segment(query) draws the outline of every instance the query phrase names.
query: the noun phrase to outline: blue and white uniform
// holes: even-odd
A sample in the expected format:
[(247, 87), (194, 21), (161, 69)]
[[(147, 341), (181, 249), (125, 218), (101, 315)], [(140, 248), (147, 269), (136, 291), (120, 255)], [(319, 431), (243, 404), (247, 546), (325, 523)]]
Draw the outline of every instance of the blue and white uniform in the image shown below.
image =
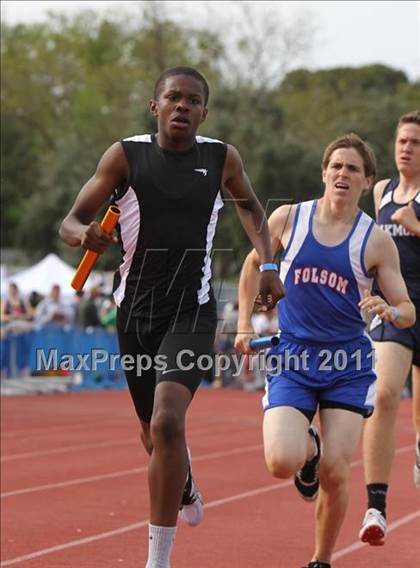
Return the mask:
[(371, 340), (365, 332), (365, 324), (358, 304), (365, 289), (371, 290), (372, 278), (368, 275), (364, 262), (365, 248), (375, 221), (360, 210), (347, 237), (339, 245), (327, 246), (317, 241), (313, 233), (313, 222), (317, 201), (303, 202), (297, 206), (291, 237), (282, 257), (280, 276), (287, 295), (278, 303), (279, 321), (281, 333), (279, 346), (271, 349), (267, 357), (268, 372), (263, 403), (264, 409), (280, 406), (291, 406), (299, 409), (311, 420), (318, 407), (344, 408), (368, 416), (373, 410), (376, 376), (373, 370), (374, 356)]
[[(420, 367), (420, 238), (412, 234), (401, 225), (392, 220), (392, 215), (399, 209), (405, 206), (409, 203), (395, 203), (394, 198), (394, 193), (399, 184), (399, 177), (390, 180), (384, 189), (379, 207), (378, 220), (378, 225), (392, 237), (398, 249), (401, 267), (401, 272), (406, 284), (410, 298), (415, 305), (417, 318), (416, 324), (410, 328), (398, 329), (389, 322), (383, 321), (376, 317), (372, 322), (370, 330), (372, 339), (379, 342), (391, 341), (408, 347), (413, 353), (413, 364)], [(420, 219), (420, 190), (412, 200), (417, 219)]]

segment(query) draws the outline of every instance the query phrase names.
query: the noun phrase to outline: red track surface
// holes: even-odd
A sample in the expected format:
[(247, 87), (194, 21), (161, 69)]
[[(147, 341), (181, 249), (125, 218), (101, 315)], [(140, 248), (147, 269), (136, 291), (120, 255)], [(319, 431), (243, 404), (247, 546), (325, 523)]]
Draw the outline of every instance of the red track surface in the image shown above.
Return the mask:
[[(47, 568), (143, 568), (146, 561), (148, 503), (147, 482), (147, 460), (139, 441), (139, 431), (127, 392), (103, 392), (7, 398), (3, 400), (2, 487), (2, 567)], [(179, 525), (173, 559), (173, 568), (299, 568), (311, 558), (313, 546), (314, 506), (299, 499), (291, 482), (272, 479), (266, 470), (262, 453), (260, 393), (251, 393), (235, 390), (201, 390), (193, 401), (188, 420), (188, 441), (193, 453), (194, 475), (206, 499), (205, 521), (198, 529)], [(415, 568), (420, 566), (420, 519), (419, 496), (413, 485), (414, 436), (410, 414), (410, 400), (401, 402), (398, 422), (397, 447), (388, 505), (390, 529), (385, 547), (371, 548), (358, 542), (357, 535), (365, 506), (365, 493), (360, 452), (355, 456), (351, 474), (349, 510), (336, 549), (334, 568)]]

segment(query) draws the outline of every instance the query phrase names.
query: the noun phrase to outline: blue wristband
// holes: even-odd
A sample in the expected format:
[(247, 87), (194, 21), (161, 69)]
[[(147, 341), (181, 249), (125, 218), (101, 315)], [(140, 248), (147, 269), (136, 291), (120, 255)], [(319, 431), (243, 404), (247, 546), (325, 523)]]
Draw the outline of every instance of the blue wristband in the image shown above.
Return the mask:
[(401, 316), (401, 315), (400, 311), (398, 307), (391, 306), (390, 308), (393, 319), (391, 320), (394, 322), (398, 320)]
[(276, 263), (263, 263), (265, 264), (261, 264), (259, 267), (260, 272), (269, 271), (274, 271), (278, 272), (278, 267)]

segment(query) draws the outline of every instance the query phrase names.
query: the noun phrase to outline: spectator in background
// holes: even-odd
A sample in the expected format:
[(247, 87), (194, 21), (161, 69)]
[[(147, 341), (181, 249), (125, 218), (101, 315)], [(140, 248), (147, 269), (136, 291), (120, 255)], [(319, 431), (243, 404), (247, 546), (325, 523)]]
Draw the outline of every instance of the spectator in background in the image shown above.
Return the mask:
[(100, 298), (100, 290), (96, 287), (92, 287), (87, 295), (85, 295), (81, 298), (76, 315), (76, 325), (77, 325), (83, 328), (92, 327), (102, 327), (102, 324), (99, 315), (98, 303)]
[(62, 301), (60, 291), (60, 286), (56, 284), (52, 286), (50, 294), (39, 303), (36, 309), (35, 318), (36, 323), (43, 325), (50, 323), (67, 323), (71, 320), (69, 307)]
[(33, 321), (35, 319), (36, 309), (39, 304), (44, 298), (44, 296), (40, 294), (36, 291), (32, 291), (29, 296), (28, 301), (28, 308), (30, 316), (30, 317)]
[[(215, 339), (215, 352), (222, 352), (228, 355), (234, 353), (234, 349), (233, 349), (238, 317), (238, 303), (227, 302), (225, 305), (222, 312), (221, 317), (218, 322), (217, 331)], [(232, 385), (234, 381), (232, 374), (233, 366), (231, 365), (228, 369), (224, 370), (219, 369), (219, 374), (215, 375), (210, 382), (216, 387)]]
[(17, 320), (25, 320), (30, 319), (30, 312), (27, 304), (21, 296), (18, 287), (15, 283), (9, 283), (8, 292), (6, 298), (1, 303), (1, 323)]
[(117, 314), (117, 310), (114, 299), (112, 294), (106, 298), (102, 304), (100, 310), (100, 318), (102, 326), (110, 330), (114, 330), (116, 324)]
[[(260, 336), (270, 336), (278, 334), (279, 332), (277, 309), (274, 309), (266, 312), (255, 312), (251, 318), (255, 333)], [(245, 355), (250, 358), (254, 357), (255, 361), (252, 365), (248, 364), (248, 368), (245, 370), (244, 377), (244, 388), (247, 390), (263, 390), (265, 387), (265, 368), (257, 361), (260, 361), (258, 354), (252, 355)]]
[(74, 326), (78, 326), (81, 324), (79, 323), (80, 317), (80, 307), (84, 294), (84, 290), (79, 290), (74, 293), (73, 307), (73, 322), (72, 322)]
[(221, 345), (221, 349), (226, 352), (232, 351), (235, 337), (238, 317), (238, 303), (228, 302), (225, 306), (222, 313), (222, 321), (219, 333)]
[(266, 312), (255, 312), (252, 316), (251, 320), (254, 328), (255, 333), (261, 336), (267, 336), (277, 334), (279, 330), (278, 327), (277, 311), (276, 309)]

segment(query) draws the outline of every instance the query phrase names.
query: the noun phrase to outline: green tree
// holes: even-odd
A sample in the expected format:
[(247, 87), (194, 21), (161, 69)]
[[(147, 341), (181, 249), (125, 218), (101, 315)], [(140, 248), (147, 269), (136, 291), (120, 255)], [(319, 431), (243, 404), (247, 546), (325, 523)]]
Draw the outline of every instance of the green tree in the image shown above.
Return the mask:
[[(64, 246), (57, 236), (58, 225), (83, 184), (93, 174), (99, 158), (106, 148), (121, 137), (154, 130), (156, 124), (147, 109), (155, 79), (164, 68), (179, 65), (196, 66), (206, 75), (211, 87), (209, 116), (200, 133), (234, 144), (242, 154), (247, 172), (268, 215), (280, 204), (311, 198), (321, 193), (320, 161), (325, 144), (347, 131), (355, 131), (371, 143), (377, 153), (380, 177), (391, 175), (394, 169), (393, 142), (395, 125), (400, 115), (418, 106), (420, 85), (409, 81), (401, 71), (380, 65), (312, 71), (289, 69), (311, 47), (313, 30), (301, 18), (286, 24), (273, 12), (250, 12), (246, 3), (237, 3), (234, 30), (231, 19), (222, 21), (214, 31), (172, 21), (165, 2), (149, 2), (131, 12), (102, 17), (89, 10), (71, 18), (53, 15), (43, 24), (19, 25), (3, 24), (1, 41), (3, 72), (2, 107), (2, 228), (3, 246), (20, 246), (35, 256), (57, 250), (69, 261), (76, 262), (81, 252)], [(229, 254), (216, 261), (216, 269), (221, 276), (234, 277), (250, 245), (228, 199), (216, 235), (216, 247), (233, 247), (236, 266)], [(102, 267), (115, 267), (119, 253), (115, 248), (101, 259)], [(372, 213), (371, 201), (368, 196), (362, 204)]]
[[(137, 25), (130, 27), (118, 22), (99, 18), (94, 12), (86, 11), (74, 18), (52, 16), (46, 24), (10, 26), (3, 24), (2, 51), (4, 71), (2, 116), (7, 124), (2, 130), (3, 196), (5, 228), (3, 246), (21, 246), (28, 250), (44, 252), (61, 249), (57, 233), (59, 223), (83, 184), (94, 171), (99, 157), (110, 144), (122, 136), (154, 128), (147, 108), (156, 76), (164, 67), (178, 64), (180, 60), (192, 65), (201, 63), (210, 76), (214, 55), (222, 51), (219, 41), (208, 33), (177, 28), (173, 23), (157, 17), (150, 4)], [(116, 263), (108, 254), (106, 263)], [(66, 250), (66, 258), (74, 256)], [(36, 229), (37, 239), (32, 238)]]

